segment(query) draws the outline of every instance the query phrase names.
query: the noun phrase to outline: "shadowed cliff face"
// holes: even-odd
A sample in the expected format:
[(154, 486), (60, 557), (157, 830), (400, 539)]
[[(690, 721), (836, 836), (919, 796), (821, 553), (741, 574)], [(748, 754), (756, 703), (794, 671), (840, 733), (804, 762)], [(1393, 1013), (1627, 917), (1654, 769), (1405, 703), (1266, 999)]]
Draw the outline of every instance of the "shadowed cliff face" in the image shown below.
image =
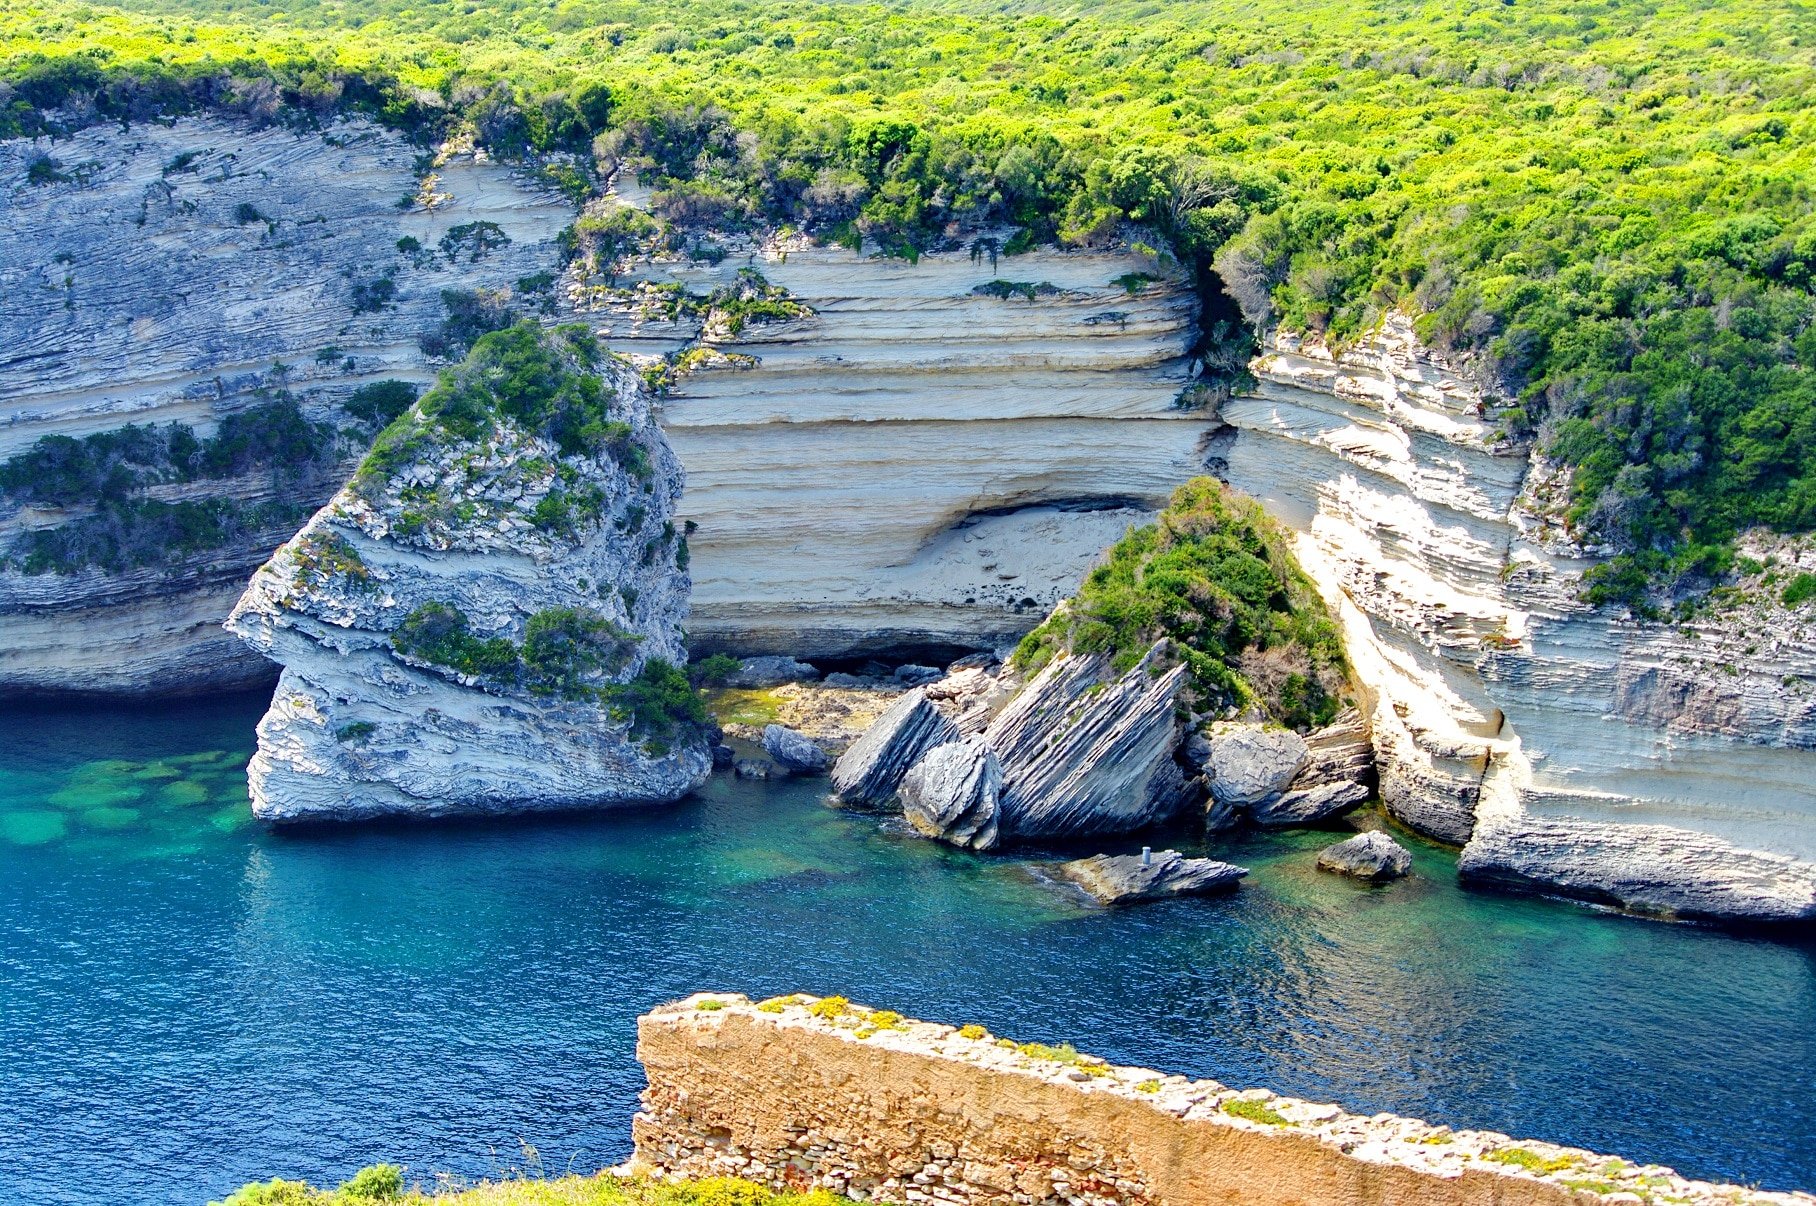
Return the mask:
[[(444, 319), (443, 289), (496, 289), (547, 266), (571, 207), (468, 155), (436, 167), (432, 204), (399, 205), (420, 191), (416, 148), (370, 124), (346, 121), (314, 135), (193, 117), (164, 126), (90, 127), (53, 148), (69, 180), (28, 184), (28, 163), (44, 149), (26, 140), (0, 144), (0, 320), (0, 461), (26, 450), (45, 435), (81, 438), (135, 424), (182, 422), (205, 440), (226, 418), (286, 396), (296, 400), (306, 421), (351, 427), (340, 405), (356, 387), (388, 378), (426, 384), (434, 372), (418, 342)], [(0, 691), (170, 692), (214, 689), (267, 676), (267, 667), (219, 628), (249, 573), (339, 486), (370, 432), (325, 440), (317, 472), (296, 475), (275, 464), (156, 488), (148, 495), (164, 502), (232, 500), (251, 519), (208, 547), (120, 573), (77, 567), (71, 573), (0, 572)], [(92, 506), (33, 507), (0, 495), (0, 553), (24, 533), (80, 522)]]

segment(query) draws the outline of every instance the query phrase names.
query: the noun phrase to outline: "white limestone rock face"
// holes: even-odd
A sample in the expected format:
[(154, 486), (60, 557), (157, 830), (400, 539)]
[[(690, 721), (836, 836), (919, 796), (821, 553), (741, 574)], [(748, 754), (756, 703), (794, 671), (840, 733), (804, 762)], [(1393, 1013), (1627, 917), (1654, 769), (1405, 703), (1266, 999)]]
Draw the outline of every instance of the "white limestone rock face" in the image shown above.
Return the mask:
[[(715, 235), (729, 253), (720, 265), (676, 259), (633, 265), (618, 286), (675, 282), (704, 295), (752, 266), (812, 312), (804, 318), (705, 334), (708, 345), (742, 359), (684, 377), (662, 405), (663, 423), (690, 476), (682, 516), (695, 522), (692, 638), (706, 648), (840, 657), (888, 646), (996, 647), (1019, 637), (1051, 609), (1131, 524), (1149, 521), (1179, 482), (1202, 472), (1213, 419), (1172, 406), (1189, 379), (1196, 302), (1186, 282), (1137, 253), (1040, 250), (996, 260), (959, 251), (926, 254), (915, 264), (797, 242), (764, 244)], [(699, 320), (663, 320), (622, 292), (599, 286), (572, 295), (617, 347), (668, 352), (700, 333)], [(1032, 298), (992, 296), (977, 289), (999, 278), (1040, 287)], [(1130, 291), (1119, 279), (1141, 271), (1162, 277)]]
[[(347, 423), (339, 405), (357, 386), (388, 378), (426, 383), (434, 373), (417, 340), (443, 320), (442, 289), (500, 288), (556, 263), (555, 235), (572, 219), (572, 207), (550, 192), (464, 154), (439, 165), (425, 204), (399, 209), (399, 198), (419, 192), (415, 149), (400, 135), (364, 121), (339, 121), (308, 135), (213, 117), (185, 117), (166, 123), (93, 126), (58, 140), (0, 140), (0, 326), (0, 461), (47, 435), (81, 437), (135, 423), (185, 422), (206, 438), (221, 420), (283, 390), (296, 397), (309, 420)], [(0, 693), (178, 694), (268, 682), (271, 666), (220, 628), (249, 576), (344, 479), (351, 460), (299, 482), (261, 475), (159, 489), (162, 501), (213, 497), (290, 505), (296, 517), (258, 526), (213, 552), (185, 557), (167, 570), (28, 575), (0, 565)], [(0, 554), (26, 530), (60, 525), (87, 512), (24, 509), (0, 496)], [(25, 181), (30, 162), (48, 152), (72, 179), (35, 186)], [(388, 278), (393, 291), (381, 308), (355, 312), (352, 290)], [(489, 222), (508, 243), (479, 248), (457, 231)], [(408, 236), (421, 250), (398, 249)]]
[[(477, 440), (428, 439), (377, 485), (356, 478), (256, 573), (228, 622), (229, 630), (284, 668), (248, 771), (256, 815), (277, 822), (597, 807), (674, 800), (698, 786), (712, 771), (705, 735), (688, 725), (654, 738), (600, 697), (658, 660), (682, 666), (688, 578), (677, 566), (672, 518), (683, 474), (649, 414), (636, 372), (608, 359), (598, 369), (616, 395), (612, 416), (632, 429), (626, 441), (600, 454), (564, 453), (551, 441), (500, 416), (492, 433)], [(453, 608), (465, 617), (473, 639), (512, 641), (529, 661), (533, 617), (578, 613), (604, 635), (585, 647), (605, 651), (595, 667), (558, 658), (563, 643), (553, 641), (550, 665), (574, 667), (571, 690), (540, 680), (460, 672), (396, 634), (427, 606)], [(537, 525), (537, 507), (555, 490), (597, 491), (597, 514), (565, 532)]]
[(1464, 881), (1549, 892), (1668, 918), (1805, 924), (1816, 920), (1816, 866), (1782, 856), (1741, 849), (1705, 834), (1663, 826), (1604, 823), (1521, 813), (1483, 820), (1462, 856), (1458, 870)]
[[(1295, 551), (1338, 615), (1357, 680), (1366, 688), (1382, 801), (1393, 815), (1424, 833), (1461, 845), (1489, 818), (1543, 817), (1615, 824), (1664, 824), (1714, 839), (1701, 866), (1713, 866), (1724, 842), (1743, 866), (1754, 850), (1810, 861), (1816, 854), (1816, 612), (1786, 609), (1759, 573), (1743, 583), (1737, 599), (1682, 623), (1646, 624), (1578, 603), (1580, 574), (1595, 561), (1559, 523), (1568, 478), (1541, 457), (1494, 441), (1493, 400), (1461, 370), (1419, 346), (1408, 321), (1396, 315), (1372, 338), (1335, 358), (1318, 343), (1281, 335), (1253, 367), (1260, 387), (1221, 408), (1233, 432), (1217, 441), (1225, 477), (1298, 532)], [(1816, 541), (1753, 535), (1743, 539), (1743, 553), (1774, 564), (1778, 582), (1816, 563)], [(1624, 874), (1615, 858), (1605, 868), (1610, 885)]]

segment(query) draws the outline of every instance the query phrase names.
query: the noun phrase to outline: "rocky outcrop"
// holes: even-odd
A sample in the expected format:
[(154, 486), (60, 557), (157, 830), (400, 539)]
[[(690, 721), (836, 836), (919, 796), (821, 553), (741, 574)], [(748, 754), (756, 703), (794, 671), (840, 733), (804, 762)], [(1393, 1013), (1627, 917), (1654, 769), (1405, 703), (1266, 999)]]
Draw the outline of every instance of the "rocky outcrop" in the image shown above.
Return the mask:
[[(354, 389), (386, 378), (426, 384), (435, 370), (418, 342), (444, 319), (443, 289), (500, 290), (555, 263), (555, 239), (573, 210), (558, 196), (468, 154), (450, 154), (422, 189), (415, 148), (401, 135), (364, 121), (341, 121), (307, 134), (209, 117), (184, 117), (165, 124), (93, 125), (50, 143), (0, 141), (0, 185), (9, 236), (0, 241), (0, 461), (25, 451), (42, 436), (84, 437), (135, 424), (184, 423), (205, 440), (224, 420), (275, 399), (294, 398), (310, 423), (353, 426), (342, 405)], [(183, 550), (152, 565), (30, 574), (0, 563), (0, 694), (85, 693), (128, 694), (196, 693), (269, 681), (271, 665), (220, 628), (252, 571), (339, 487), (369, 431), (328, 441), (311, 473), (231, 467), (221, 476), (165, 485), (133, 498), (233, 508), (213, 541), (193, 516), (189, 536), (213, 547)], [(0, 561), (26, 533), (61, 528), (89, 517), (94, 499), (43, 509), (0, 496)], [(27, 185), (26, 167), (44, 152), (82, 169), (63, 180)]]
[(743, 659), (738, 668), (725, 677), (724, 684), (729, 687), (747, 689), (758, 689), (778, 686), (790, 682), (816, 681), (821, 677), (819, 670), (810, 664), (785, 655), (770, 655)]
[(1411, 854), (1385, 833), (1370, 830), (1321, 850), (1317, 861), (1317, 868), (1371, 882), (1378, 882), (1403, 877), (1411, 870)]
[(762, 747), (776, 763), (793, 774), (808, 775), (825, 773), (832, 765), (832, 758), (815, 742), (800, 732), (778, 724), (769, 724), (763, 729), (761, 741)]
[(844, 803), (878, 807), (892, 801), (904, 777), (922, 756), (936, 747), (958, 739), (958, 729), (927, 699), (925, 689), (916, 688), (903, 695), (844, 752), (831, 772), (834, 791)]
[(639, 1018), (637, 1053), (649, 1079), (635, 1120), (632, 1171), (666, 1178), (743, 1177), (781, 1191), (825, 1190), (874, 1202), (979, 1206), (1579, 1206), (1591, 1200), (1617, 1206), (1666, 1201), (1684, 1206), (1813, 1206), (1815, 1197), (1688, 1180), (1670, 1169), (1487, 1131), (1462, 1130), (1384, 1113), (1362, 1116), (1325, 1104), (1106, 1062), (1063, 1046), (1015, 1042), (983, 1028), (921, 1022), (833, 997), (791, 996), (754, 1003), (738, 993), (699, 993)]
[[(284, 668), (249, 769), (254, 812), (268, 821), (291, 821), (608, 806), (676, 799), (704, 781), (712, 767), (704, 730), (674, 709), (691, 694), (679, 675), (689, 579), (678, 567), (672, 513), (682, 485), (681, 470), (652, 422), (636, 372), (592, 349), (583, 335), (557, 335), (541, 342), (568, 368), (565, 398), (603, 398), (623, 434), (601, 449), (575, 451), (497, 409), (462, 436), (416, 410), (387, 449), (258, 571), (227, 623), (232, 632)], [(455, 385), (475, 390), (495, 379), (484, 365), (466, 365)], [(486, 395), (468, 392), (457, 410), (469, 415)]]
[(1528, 889), (1613, 905), (1627, 910), (1669, 918), (1806, 924), (1816, 920), (1816, 866), (1769, 853), (1741, 849), (1708, 835), (1664, 826), (1616, 824), (1517, 813), (1484, 819), (1460, 857), (1459, 872), (1465, 882)]
[(1210, 748), (1204, 768), (1211, 797), (1218, 805), (1245, 810), (1277, 799), (1296, 778), (1310, 755), (1305, 740), (1292, 730), (1240, 724), (1215, 724), (1209, 734)]
[(1077, 885), (1101, 903), (1115, 905), (1233, 891), (1248, 873), (1247, 869), (1207, 858), (1188, 858), (1173, 849), (1132, 855), (1099, 855), (1058, 865), (1054, 870), (1059, 877)]
[(984, 850), (994, 847), (1001, 837), (1001, 797), (1005, 773), (999, 758), (982, 737), (976, 736), (938, 746), (916, 762), (903, 778), (899, 789), (905, 818), (919, 833), (962, 847)]
[[(1296, 551), (1343, 623), (1346, 651), (1366, 692), (1383, 804), (1402, 823), (1461, 846), (1490, 818), (1540, 817), (1616, 826), (1637, 822), (1675, 827), (1711, 874), (1727, 848), (1744, 879), (1758, 852), (1816, 860), (1816, 625), (1779, 599), (1785, 583), (1816, 566), (1816, 539), (1746, 535), (1740, 578), (1711, 606), (1674, 623), (1648, 623), (1580, 603), (1580, 577), (1599, 553), (1576, 542), (1560, 518), (1568, 502), (1568, 475), (1535, 451), (1498, 437), (1494, 391), (1420, 346), (1406, 318), (1394, 316), (1374, 335), (1337, 356), (1313, 340), (1281, 335), (1253, 366), (1260, 388), (1221, 409), (1232, 430), (1217, 446), (1230, 483), (1267, 500), (1271, 512), (1300, 532)], [(1602, 871), (1610, 893), (1627, 893), (1618, 857)], [(1587, 884), (1597, 873), (1577, 857), (1567, 877)]]
[(1186, 673), (1184, 666), (1163, 669), (1164, 644), (1156, 646), (1135, 666), (1120, 676), (1112, 675), (1104, 655), (1057, 655), (991, 723), (982, 738), (1003, 764), (999, 830), (1003, 841), (1069, 839), (1107, 833), (1127, 833), (1173, 818), (1181, 801), (1181, 778), (1172, 758), (1180, 737), (1174, 703)]

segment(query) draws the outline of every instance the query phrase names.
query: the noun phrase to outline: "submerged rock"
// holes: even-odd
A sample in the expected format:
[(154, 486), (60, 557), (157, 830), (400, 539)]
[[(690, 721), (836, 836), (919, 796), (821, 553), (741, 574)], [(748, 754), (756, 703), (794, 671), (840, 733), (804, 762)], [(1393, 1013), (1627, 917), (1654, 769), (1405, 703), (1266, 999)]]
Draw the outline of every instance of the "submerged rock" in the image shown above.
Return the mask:
[(1277, 799), (1305, 766), (1309, 752), (1305, 739), (1291, 730), (1239, 724), (1216, 725), (1209, 735), (1210, 751), (1204, 766), (1211, 796), (1220, 805), (1241, 809), (1252, 809)]
[(1523, 813), (1482, 818), (1458, 863), (1463, 881), (1549, 892), (1669, 918), (1780, 923), (1816, 921), (1816, 864), (1765, 852), (1742, 849), (1708, 835), (1666, 826), (1621, 824), (1539, 816)]
[[(387, 431), (358, 475), (256, 573), (227, 623), (230, 630), (284, 668), (248, 771), (254, 813), (272, 821), (505, 812), (671, 801), (695, 789), (712, 771), (709, 731), (680, 667), (689, 585), (672, 516), (683, 480), (633, 369), (608, 357), (577, 327), (546, 334), (528, 325), (485, 337), (469, 361)], [(505, 376), (488, 359), (538, 367), (540, 385), (506, 398), (494, 392)], [(597, 412), (597, 427), (577, 429), (581, 411)]]
[(766, 780), (770, 778), (774, 767), (769, 761), (762, 759), (737, 759), (734, 763), (734, 773), (737, 778), (747, 780)]
[(794, 774), (823, 774), (832, 764), (832, 759), (822, 748), (804, 734), (778, 724), (768, 724), (762, 732), (762, 747), (778, 765)]
[(1180, 803), (1180, 778), (1172, 756), (1180, 734), (1174, 704), (1187, 670), (1183, 667), (1161, 668), (1165, 642), (1159, 642), (1126, 674), (1111, 679), (1106, 656), (1058, 654), (990, 724), (983, 739), (1001, 761), (1003, 773), (998, 825), (1000, 840), (1044, 840), (1133, 831), (1171, 818)]
[(1061, 877), (1079, 886), (1103, 904), (1121, 904), (1235, 890), (1248, 869), (1207, 858), (1188, 858), (1173, 850), (1162, 850), (1148, 855), (1099, 855), (1058, 865), (1055, 871)]
[(1402, 877), (1411, 870), (1411, 855), (1391, 837), (1378, 831), (1369, 831), (1355, 836), (1327, 847), (1319, 854), (1317, 868), (1364, 880), (1378, 882)]
[(742, 661), (738, 669), (727, 675), (724, 681), (729, 688), (758, 689), (773, 687), (789, 682), (814, 681), (820, 679), (820, 672), (812, 665), (783, 655), (746, 658)]
[(831, 773), (834, 790), (843, 802), (880, 807), (893, 799), (903, 778), (919, 759), (931, 749), (957, 739), (960, 733), (927, 698), (925, 690), (917, 687), (899, 698), (842, 755)]

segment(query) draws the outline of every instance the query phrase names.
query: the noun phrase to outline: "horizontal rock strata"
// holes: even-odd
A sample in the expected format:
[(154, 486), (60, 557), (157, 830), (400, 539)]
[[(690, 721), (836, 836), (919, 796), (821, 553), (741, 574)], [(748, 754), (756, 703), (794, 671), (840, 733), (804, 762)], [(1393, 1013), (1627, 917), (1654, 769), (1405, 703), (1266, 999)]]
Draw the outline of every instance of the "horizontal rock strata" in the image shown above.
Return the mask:
[[(711, 346), (740, 359), (686, 376), (663, 405), (663, 421), (691, 479), (682, 514), (697, 522), (693, 637), (704, 646), (834, 657), (887, 646), (1000, 644), (1017, 638), (1076, 586), (1085, 569), (1133, 523), (1149, 520), (1176, 484), (1202, 471), (1210, 420), (1172, 406), (1190, 378), (1195, 301), (1187, 285), (1135, 253), (1037, 251), (998, 260), (961, 251), (926, 254), (913, 264), (798, 243), (757, 246), (730, 236), (716, 240), (730, 253), (719, 265), (682, 259), (636, 264), (610, 288), (596, 291), (589, 316), (618, 347), (666, 353), (700, 334), (701, 319), (654, 318), (634, 293), (641, 283), (678, 284), (702, 296), (753, 266), (812, 313), (804, 318), (706, 334)], [(1030, 294), (992, 295), (992, 280), (1026, 283)]]
[(1664, 1167), (1635, 1165), (1586, 1151), (1380, 1114), (1365, 1118), (1338, 1108), (1140, 1068), (1118, 1067), (1063, 1049), (999, 1039), (983, 1029), (913, 1021), (832, 998), (790, 997), (755, 1004), (736, 994), (708, 993), (659, 1008), (639, 1019), (637, 1052), (649, 1081), (633, 1124), (635, 1170), (667, 1177), (738, 1176), (779, 1189), (819, 1189), (880, 1202), (982, 1206), (1573, 1206), (1587, 1199), (1617, 1203), (1669, 1200), (1691, 1206), (1812, 1206), (1816, 1198), (1687, 1180)]
[[(359, 386), (388, 378), (425, 384), (434, 372), (418, 341), (443, 321), (443, 289), (500, 289), (554, 264), (554, 238), (573, 213), (563, 200), (466, 155), (441, 164), (424, 203), (400, 209), (399, 199), (419, 192), (416, 149), (397, 133), (354, 120), (308, 134), (214, 118), (181, 118), (167, 124), (94, 125), (51, 143), (0, 141), (0, 193), (9, 236), (0, 246), (0, 461), (50, 434), (78, 438), (132, 424), (184, 422), (205, 438), (222, 419), (277, 396), (294, 396), (309, 420), (347, 425), (341, 403)], [(153, 694), (195, 692), (269, 681), (270, 666), (219, 627), (250, 575), (344, 479), (332, 470), (302, 481), (266, 474), (193, 484), (186, 496), (281, 504), (296, 517), (256, 527), (212, 551), (178, 554), (167, 567), (126, 572), (27, 575), (0, 565), (0, 694), (57, 693)], [(0, 495), (0, 555), (27, 529), (53, 527), (82, 518), (86, 510), (24, 512)], [(61, 182), (26, 184), (29, 161), (45, 152), (80, 170)]]
[[(683, 484), (679, 467), (652, 421), (635, 371), (610, 361), (600, 363), (617, 421), (627, 424), (627, 445), (602, 453), (564, 453), (550, 440), (499, 415), (490, 433), (475, 440), (444, 440), (417, 414), (410, 418), (413, 454), (376, 483), (363, 472), (256, 574), (228, 622), (232, 632), (284, 667), (249, 770), (254, 813), (280, 822), (595, 807), (674, 800), (704, 782), (713, 763), (702, 732), (683, 723), (678, 731), (646, 732), (638, 706), (620, 690), (660, 664), (682, 665), (688, 577), (677, 567), (672, 508)], [(543, 529), (543, 503), (559, 490), (590, 493), (597, 513), (568, 532)]]

